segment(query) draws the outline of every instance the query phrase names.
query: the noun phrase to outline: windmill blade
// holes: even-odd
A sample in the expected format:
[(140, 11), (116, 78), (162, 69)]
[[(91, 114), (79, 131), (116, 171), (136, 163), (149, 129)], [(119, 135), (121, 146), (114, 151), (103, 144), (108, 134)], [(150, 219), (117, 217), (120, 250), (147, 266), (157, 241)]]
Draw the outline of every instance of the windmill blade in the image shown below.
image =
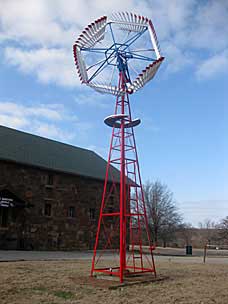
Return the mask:
[(113, 13), (111, 17), (111, 21), (118, 24), (120, 29), (125, 31), (140, 32), (144, 30), (148, 25), (148, 18), (146, 18), (142, 16), (131, 13), (125, 12), (119, 12), (117, 13)]
[(105, 28), (107, 23), (107, 16), (103, 16), (87, 26), (80, 35), (76, 42), (76, 44), (80, 47), (87, 47), (85, 48), (93, 47), (95, 44), (103, 39), (104, 39), (105, 32)]
[(117, 96), (124, 95), (125, 93), (123, 90), (119, 90), (117, 86), (113, 86), (107, 85), (102, 84), (102, 83), (91, 82), (87, 84), (89, 86), (98, 92), (103, 94), (107, 93), (105, 94), (111, 94)]
[(73, 48), (73, 50), (75, 62), (77, 69), (80, 80), (83, 83), (87, 81), (88, 79), (88, 75), (86, 70), (86, 66), (83, 58), (80, 51), (80, 48), (75, 44)]
[(164, 57), (161, 57), (160, 59), (147, 66), (138, 76), (128, 88), (128, 93), (130, 93), (130, 94), (135, 92), (141, 88), (152, 79), (155, 75), (159, 67), (164, 59)]

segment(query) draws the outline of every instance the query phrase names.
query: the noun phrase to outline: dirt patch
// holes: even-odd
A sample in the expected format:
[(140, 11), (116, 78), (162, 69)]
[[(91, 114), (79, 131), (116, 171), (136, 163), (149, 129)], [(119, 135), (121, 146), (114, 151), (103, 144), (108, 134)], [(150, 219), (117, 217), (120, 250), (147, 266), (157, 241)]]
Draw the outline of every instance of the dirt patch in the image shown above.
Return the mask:
[(143, 275), (135, 277), (131, 277), (124, 279), (124, 283), (120, 283), (118, 278), (113, 278), (105, 276), (99, 276), (91, 278), (92, 277), (85, 277), (80, 276), (76, 277), (72, 277), (73, 282), (77, 284), (82, 286), (84, 285), (96, 287), (106, 289), (110, 289), (110, 290), (125, 287), (142, 284), (145, 284), (156, 283), (170, 278), (159, 275), (161, 276), (154, 277), (154, 275), (148, 274), (147, 275)]
[(111, 304), (122, 303), (126, 304), (131, 303), (162, 303), (171, 304), (175, 303), (192, 304), (228, 303), (228, 265), (200, 264), (183, 264), (172, 262), (162, 262), (157, 263), (158, 278), (166, 277), (166, 280), (148, 282), (143, 284), (122, 287), (115, 289), (106, 288), (116, 284), (116, 282), (98, 280), (89, 278), (90, 262), (86, 261), (53, 261), (43, 262), (34, 262), (0, 263), (0, 304), (16, 304), (20, 303), (27, 304), (38, 304), (43, 303), (50, 304), (73, 303), (107, 303)]

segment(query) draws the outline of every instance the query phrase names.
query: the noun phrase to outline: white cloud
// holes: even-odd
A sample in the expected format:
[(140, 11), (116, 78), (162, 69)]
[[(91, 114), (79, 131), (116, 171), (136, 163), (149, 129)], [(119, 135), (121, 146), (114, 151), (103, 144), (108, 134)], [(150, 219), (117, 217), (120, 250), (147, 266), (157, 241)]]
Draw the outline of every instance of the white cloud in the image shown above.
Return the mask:
[[(80, 106), (86, 106), (84, 107), (90, 106), (98, 108), (108, 108), (108, 107), (113, 104), (109, 102), (110, 98), (106, 98), (108, 97), (95, 92), (94, 92), (90, 94), (81, 94), (77, 95), (74, 99), (75, 103)], [(89, 90), (91, 90), (90, 88)]]
[(99, 0), (89, 0), (85, 1), (77, 0), (67, 0), (68, 6), (65, 0), (53, 0), (49, 2), (54, 3), (55, 9), (56, 14), (61, 21), (68, 24), (76, 23), (81, 29), (94, 20), (104, 15), (111, 15), (113, 12), (121, 10), (122, 11), (133, 11), (137, 13), (146, 14), (149, 12), (149, 8), (148, 4), (146, 0), (136, 1), (138, 0), (117, 0), (113, 1)]
[(150, 8), (147, 12), (147, 15), (152, 18), (159, 40), (162, 41), (167, 39), (174, 38), (173, 36), (190, 25), (194, 14), (194, 8), (196, 1), (194, 0), (174, 0), (170, 1), (164, 0), (154, 0), (149, 2), (150, 4)]
[(0, 125), (5, 125), (3, 126), (11, 127), (17, 129), (21, 129), (29, 125), (29, 121), (26, 118), (22, 117), (18, 117), (17, 115), (13, 114), (2, 114), (1, 112), (0, 117)]
[(228, 72), (228, 48), (227, 50), (221, 53), (217, 54), (202, 62), (198, 68), (196, 72), (197, 78), (200, 79), (209, 79), (215, 77), (220, 74), (227, 74)]
[(228, 2), (225, 0), (200, 2), (192, 0), (183, 1), (177, 0), (168, 3), (164, 0), (157, 2), (157, 8), (155, 12), (155, 23), (163, 53), (167, 60), (167, 72), (177, 72), (182, 70), (188, 66), (194, 64), (193, 68), (210, 58), (215, 50), (222, 52), (224, 49), (228, 47), (228, 28), (227, 24), (228, 16)]
[(227, 24), (228, 16), (228, 0), (220, 0), (218, 1), (214, 0), (212, 1), (208, 1), (203, 5), (197, 7), (196, 14), (195, 18), (193, 19), (194, 23), (192, 27), (190, 27), (191, 31), (188, 30), (188, 35), (185, 36), (188, 38), (188, 45), (198, 48), (203, 48), (209, 50), (222, 50), (228, 47), (228, 28)]
[(33, 133), (37, 134), (38, 135), (63, 141), (70, 141), (74, 138), (74, 134), (63, 129), (52, 123), (47, 123), (41, 122), (43, 123), (38, 122), (37, 123), (33, 129)]
[(191, 52), (185, 51), (176, 45), (169, 41), (170, 42), (164, 43), (164, 49), (166, 50), (167, 62), (168, 60), (167, 67), (167, 72), (170, 73), (174, 73), (179, 71), (188, 66), (192, 65), (194, 61), (193, 56), (193, 55), (189, 53)]
[[(155, 0), (151, 2), (151, 10), (153, 19), (158, 33), (158, 37), (161, 42), (171, 40), (179, 47), (185, 48), (185, 50), (196, 50), (204, 48), (209, 51), (214, 50), (222, 50), (228, 46), (228, 39), (227, 41), (228, 31), (227, 23), (228, 17), (228, 4), (227, 0), (216, 1), (216, 0), (207, 1), (185, 0), (186, 1), (179, 0), (175, 0), (167, 2), (166, 0)], [(152, 9), (154, 5), (155, 10)]]
[[(72, 126), (76, 128), (79, 132), (85, 129), (84, 122), (79, 122), (77, 117), (73, 116), (66, 110), (62, 104), (46, 104), (45, 106), (41, 104), (34, 106), (24, 105), (13, 102), (0, 102), (0, 124), (5, 126), (23, 130), (43, 136), (53, 138), (59, 140), (68, 141), (72, 140), (75, 135), (72, 130)], [(70, 130), (65, 126), (64, 121), (70, 122)], [(87, 128), (88, 131), (88, 125)]]
[[(72, 52), (72, 45), (79, 33), (88, 23), (105, 14), (109, 15), (115, 10), (131, 11), (151, 17), (155, 25), (163, 54), (167, 59), (166, 63), (168, 72), (178, 72), (191, 64), (194, 58), (198, 57), (198, 61), (205, 61), (212, 56), (214, 51), (221, 52), (228, 47), (228, 29), (227, 25), (228, 15), (228, 2), (224, 0), (217, 1), (177, 0), (170, 1), (164, 0), (139, 1), (133, 0), (118, 0), (114, 1), (96, 0), (81, 1), (77, 0), (19, 0), (0, 0), (0, 43), (2, 43), (7, 64), (13, 65), (22, 72), (36, 76), (39, 81), (46, 84), (51, 83), (62, 86), (73, 87), (79, 84), (79, 80), (74, 68)], [(203, 48), (207, 51), (200, 57), (197, 52)]]
[(47, 119), (57, 121), (55, 120), (60, 120), (62, 119), (62, 115), (60, 111), (61, 105), (44, 105), (40, 104), (39, 106), (35, 107), (36, 106), (31, 106), (29, 107), (11, 102), (0, 102), (0, 113), (3, 114), (12, 115), (16, 114), (18, 116), (23, 117), (21, 116), (27, 117), (25, 116), (41, 117)]
[(0, 4), (0, 9), (1, 28), (5, 39), (15, 41), (22, 44), (29, 45), (35, 44), (43, 46), (64, 45), (71, 43), (73, 36), (73, 28), (65, 28), (56, 21), (55, 6), (55, 1), (37, 0), (20, 0), (20, 4), (17, 0), (8, 0), (6, 1), (2, 0)]
[(7, 62), (12, 65), (17, 67), (21, 71), (28, 74), (36, 74), (39, 81), (43, 83), (55, 83), (60, 85), (72, 87), (76, 85), (79, 81), (77, 76), (73, 61), (73, 57), (70, 51), (63, 49), (46, 49), (46, 48), (26, 50), (21, 49), (12, 47), (7, 47), (5, 50), (5, 57)]
[(139, 2), (135, 0), (116, 0), (115, 3), (112, 1), (96, 0), (83, 1), (79, 0), (50, 0), (20, 0), (20, 4), (17, 0), (1, 0), (0, 5), (1, 30), (2, 38), (9, 40), (16, 41), (22, 44), (31, 45), (36, 44), (43, 47), (58, 46), (62, 46), (69, 47), (82, 29), (89, 23), (105, 14), (110, 14), (118, 8), (125, 10), (135, 10), (142, 13), (146, 13), (148, 11), (146, 1)]

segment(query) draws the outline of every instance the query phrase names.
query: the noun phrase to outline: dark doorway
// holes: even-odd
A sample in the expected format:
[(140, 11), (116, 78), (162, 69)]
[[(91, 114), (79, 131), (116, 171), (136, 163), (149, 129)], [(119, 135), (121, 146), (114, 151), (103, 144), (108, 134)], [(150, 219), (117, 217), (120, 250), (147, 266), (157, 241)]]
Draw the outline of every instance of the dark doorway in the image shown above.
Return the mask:
[[(13, 193), (6, 189), (0, 190), (0, 249), (21, 249), (21, 235), (23, 235), (24, 228), (24, 211), (26, 205), (24, 201), (19, 198)], [(24, 239), (23, 242), (24, 244)]]
[(4, 207), (0, 207), (0, 226), (2, 227), (6, 227), (8, 226), (9, 212), (9, 208)]

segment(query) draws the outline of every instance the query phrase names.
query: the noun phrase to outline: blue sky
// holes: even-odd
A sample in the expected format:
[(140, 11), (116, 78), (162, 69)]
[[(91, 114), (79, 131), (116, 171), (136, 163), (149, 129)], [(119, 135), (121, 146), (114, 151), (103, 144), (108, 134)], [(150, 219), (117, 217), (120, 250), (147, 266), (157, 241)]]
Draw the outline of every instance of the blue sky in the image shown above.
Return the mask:
[(174, 193), (180, 210), (184, 215), (185, 221), (197, 224), (205, 219), (218, 220), (228, 215), (228, 139), (227, 106), (228, 92), (228, 2), (224, 0), (216, 1), (176, 0), (172, 1), (164, 0), (139, 1), (127, 0), (106, 1), (102, 0), (87, 1), (67, 0), (7, 0), (0, 0), (0, 124), (79, 146), (94, 150), (106, 159), (110, 136), (110, 129), (103, 124), (103, 118), (113, 113), (114, 97), (107, 95), (101, 95), (80, 84), (75, 70), (72, 53), (72, 45), (83, 28), (95, 19), (105, 14), (109, 15), (114, 11), (130, 11), (143, 14), (152, 19), (156, 30), (162, 53), (166, 58), (155, 78), (140, 91), (131, 96), (131, 100), (134, 116), (141, 118), (142, 123), (136, 130), (136, 134), (143, 181), (158, 179), (167, 184)]

